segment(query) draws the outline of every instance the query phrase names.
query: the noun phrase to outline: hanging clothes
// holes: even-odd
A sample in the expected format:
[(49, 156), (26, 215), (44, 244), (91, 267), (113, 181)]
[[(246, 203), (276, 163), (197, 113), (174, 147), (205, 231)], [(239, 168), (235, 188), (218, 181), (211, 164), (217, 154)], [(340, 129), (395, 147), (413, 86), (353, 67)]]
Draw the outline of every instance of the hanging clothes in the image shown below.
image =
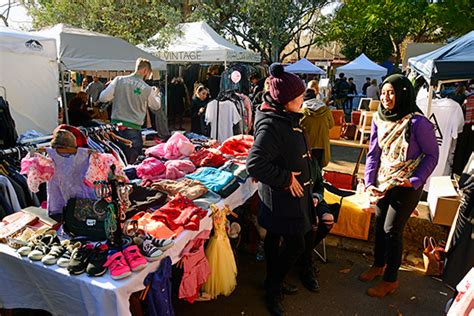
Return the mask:
[(144, 285), (150, 288), (146, 296), (146, 302), (148, 309), (148, 315), (153, 316), (174, 316), (174, 311), (172, 303), (172, 287), (171, 283), (172, 269), (172, 263), (169, 256), (163, 259), (162, 259), (158, 268), (155, 272), (148, 274), (144, 281)]
[(179, 291), (179, 299), (185, 299), (190, 303), (194, 303), (198, 296), (201, 286), (207, 281), (210, 274), (210, 270), (209, 263), (204, 251), (204, 244), (209, 237), (211, 231), (207, 230), (202, 232), (192, 240), (191, 239), (181, 253), (183, 268), (184, 272)]
[(203, 286), (203, 290), (209, 294), (211, 298), (215, 298), (219, 295), (229, 296), (235, 288), (237, 283), (236, 279), (237, 273), (237, 268), (234, 256), (226, 230), (227, 216), (230, 212), (229, 208), (218, 209), (215, 205), (211, 205), (214, 230), (214, 234), (211, 238), (205, 252), (209, 262), (211, 273), (208, 280)]
[[(231, 90), (236, 90), (247, 95), (249, 94), (250, 90), (249, 72), (249, 68), (247, 65), (239, 64), (234, 64), (229, 67), (221, 74), (220, 87), (220, 91)], [(234, 83), (231, 79), (231, 76), (234, 71), (238, 71), (242, 77), (238, 83)]]
[(240, 122), (242, 118), (237, 109), (234, 102), (230, 100), (221, 101), (217, 100), (213, 100), (207, 104), (205, 115), (205, 122), (211, 126), (211, 138), (216, 139), (221, 143), (222, 143), (228, 138), (234, 135), (233, 127)]

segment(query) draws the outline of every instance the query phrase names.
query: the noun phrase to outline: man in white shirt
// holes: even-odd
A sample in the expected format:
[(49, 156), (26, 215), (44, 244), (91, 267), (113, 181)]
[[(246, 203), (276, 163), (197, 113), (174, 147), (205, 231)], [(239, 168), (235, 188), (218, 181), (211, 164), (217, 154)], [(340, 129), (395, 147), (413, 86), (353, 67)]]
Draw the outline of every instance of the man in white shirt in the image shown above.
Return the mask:
[(139, 57), (136, 62), (135, 72), (127, 76), (121, 76), (115, 77), (105, 90), (102, 91), (99, 97), (99, 102), (109, 102), (113, 100), (111, 119), (113, 124), (121, 123), (123, 127), (119, 132), (120, 136), (130, 140), (133, 142), (132, 148), (128, 148), (123, 145), (121, 146), (127, 158), (129, 164), (133, 164), (142, 152), (143, 142), (141, 135), (141, 127), (143, 124), (146, 116), (147, 106), (156, 111), (160, 109), (161, 105), (160, 95), (156, 87), (151, 87), (143, 81), (149, 78), (152, 73), (151, 63), (147, 60)]

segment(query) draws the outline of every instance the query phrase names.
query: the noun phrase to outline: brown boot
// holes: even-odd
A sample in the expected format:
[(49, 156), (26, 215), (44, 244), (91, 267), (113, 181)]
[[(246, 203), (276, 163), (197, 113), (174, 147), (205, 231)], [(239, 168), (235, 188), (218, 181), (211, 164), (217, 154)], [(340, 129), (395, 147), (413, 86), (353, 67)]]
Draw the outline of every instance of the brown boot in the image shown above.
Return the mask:
[(399, 286), (399, 281), (391, 282), (383, 281), (383, 280), (379, 282), (379, 283), (372, 287), (368, 289), (367, 294), (372, 297), (377, 297), (382, 298), (387, 295), (390, 294), (394, 293), (395, 291)]
[(386, 266), (382, 267), (371, 266), (368, 270), (364, 272), (359, 276), (359, 280), (363, 281), (364, 282), (370, 282), (376, 278), (376, 277), (381, 276), (384, 274), (385, 267)]

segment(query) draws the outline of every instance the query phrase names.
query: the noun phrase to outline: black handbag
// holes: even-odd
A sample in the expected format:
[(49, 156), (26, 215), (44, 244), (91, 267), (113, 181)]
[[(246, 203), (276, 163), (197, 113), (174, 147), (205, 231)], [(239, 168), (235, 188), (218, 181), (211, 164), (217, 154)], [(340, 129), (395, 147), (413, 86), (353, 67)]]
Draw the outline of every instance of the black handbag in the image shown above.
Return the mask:
[(106, 212), (97, 213), (94, 207), (96, 200), (84, 198), (71, 198), (64, 209), (63, 214), (64, 221), (63, 228), (66, 233), (73, 237), (77, 237), (82, 236), (95, 241), (104, 240), (107, 238), (105, 228), (105, 224)]

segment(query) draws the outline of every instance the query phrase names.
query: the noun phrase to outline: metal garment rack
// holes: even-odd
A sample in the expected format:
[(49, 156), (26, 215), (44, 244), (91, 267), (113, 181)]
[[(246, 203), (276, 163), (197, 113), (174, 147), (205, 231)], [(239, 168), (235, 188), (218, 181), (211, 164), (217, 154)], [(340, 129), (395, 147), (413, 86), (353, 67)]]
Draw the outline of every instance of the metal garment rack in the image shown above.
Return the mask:
[(16, 155), (18, 155), (22, 153), (27, 153), (30, 149), (39, 147), (35, 145), (29, 145), (27, 146), (20, 146), (4, 149), (0, 149), (0, 159), (4, 157)]

